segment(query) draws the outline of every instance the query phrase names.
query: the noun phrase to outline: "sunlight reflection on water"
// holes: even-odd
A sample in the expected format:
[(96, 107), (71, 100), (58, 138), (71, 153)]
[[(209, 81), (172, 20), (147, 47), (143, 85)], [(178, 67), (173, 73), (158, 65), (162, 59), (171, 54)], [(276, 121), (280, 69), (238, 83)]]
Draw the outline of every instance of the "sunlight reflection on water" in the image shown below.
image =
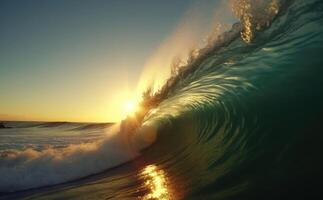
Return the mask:
[(144, 178), (145, 180), (144, 184), (146, 188), (147, 188), (149, 192), (142, 198), (145, 200), (150, 200), (154, 199), (159, 200), (170, 200), (172, 199), (169, 191), (169, 186), (167, 182), (166, 174), (164, 170), (160, 169), (155, 165), (148, 165), (142, 170), (141, 174)]

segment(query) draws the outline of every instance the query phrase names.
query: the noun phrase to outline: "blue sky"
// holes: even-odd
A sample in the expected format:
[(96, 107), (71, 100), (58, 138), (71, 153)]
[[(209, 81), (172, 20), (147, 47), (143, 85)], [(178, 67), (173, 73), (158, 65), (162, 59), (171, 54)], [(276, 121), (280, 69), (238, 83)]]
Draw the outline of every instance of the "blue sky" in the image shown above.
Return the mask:
[(130, 91), (134, 90), (146, 61), (158, 47), (174, 30), (185, 13), (196, 1), (188, 0), (175, 1), (171, 0), (140, 0), (136, 1), (130, 0), (34, 0), (23, 1), (13, 0), (1, 0), (0, 5), (0, 117), (4, 119), (78, 121), (115, 121), (120, 119), (116, 106), (110, 105), (122, 98), (127, 98), (127, 91), (119, 98), (121, 89)]

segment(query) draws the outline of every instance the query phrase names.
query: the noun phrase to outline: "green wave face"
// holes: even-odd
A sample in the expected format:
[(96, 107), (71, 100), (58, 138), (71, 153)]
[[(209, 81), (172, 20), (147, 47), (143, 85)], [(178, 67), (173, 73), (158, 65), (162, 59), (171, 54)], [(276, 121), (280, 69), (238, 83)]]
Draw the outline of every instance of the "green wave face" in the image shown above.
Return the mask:
[(145, 124), (158, 127), (158, 138), (156, 143), (144, 153), (152, 162), (169, 172), (172, 185), (179, 194), (189, 199), (255, 199), (302, 198), (319, 194), (319, 174), (321, 176), (323, 131), (323, 61), (322, 57), (323, 45), (323, 2), (314, 0), (308, 1), (286, 1), (285, 5), (270, 27), (259, 33), (249, 44), (238, 37), (227, 46), (208, 55), (193, 72), (181, 78), (172, 88), (165, 99), (145, 120)]

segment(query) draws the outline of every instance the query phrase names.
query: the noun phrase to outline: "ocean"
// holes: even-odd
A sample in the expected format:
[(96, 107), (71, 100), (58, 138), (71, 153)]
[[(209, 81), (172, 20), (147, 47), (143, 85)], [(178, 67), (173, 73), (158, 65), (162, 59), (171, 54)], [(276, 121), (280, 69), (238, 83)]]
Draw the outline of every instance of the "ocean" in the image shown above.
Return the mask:
[(241, 20), (211, 44), (199, 51), (199, 55), (191, 60), (183, 70), (175, 73), (159, 94), (158, 103), (145, 114), (139, 127), (133, 131), (120, 128), (125, 122), (110, 124), (55, 122), (2, 122), (3, 126), (0, 130), (0, 199), (156, 199), (160, 200), (177, 199), (207, 200), (212, 199), (322, 199), (323, 139), (323, 0), (253, 1), (266, 3), (266, 8), (249, 4), (253, 0), (239, 0), (237, 5), (246, 5), (236, 11)]

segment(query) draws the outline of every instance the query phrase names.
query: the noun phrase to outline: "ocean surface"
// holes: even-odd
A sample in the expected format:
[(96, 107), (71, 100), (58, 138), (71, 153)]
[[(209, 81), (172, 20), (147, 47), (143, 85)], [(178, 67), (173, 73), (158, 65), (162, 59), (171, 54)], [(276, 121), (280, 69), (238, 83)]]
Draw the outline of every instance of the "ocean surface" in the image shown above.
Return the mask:
[[(52, 122), (2, 122), (3, 126), (0, 130), (0, 199), (156, 199), (160, 200), (175, 199), (205, 200), (212, 199), (319, 199), (323, 197), (322, 179), (323, 155), (323, 0), (298, 0), (276, 1), (268, 1), (266, 12), (260, 7), (245, 7), (236, 14), (242, 19), (210, 46), (189, 64), (185, 73), (179, 73), (165, 90), (159, 104), (147, 113), (143, 120), (143, 125), (133, 132), (126, 132), (121, 128), (124, 122), (113, 124), (95, 124)], [(240, 4), (253, 1), (239, 0)]]

